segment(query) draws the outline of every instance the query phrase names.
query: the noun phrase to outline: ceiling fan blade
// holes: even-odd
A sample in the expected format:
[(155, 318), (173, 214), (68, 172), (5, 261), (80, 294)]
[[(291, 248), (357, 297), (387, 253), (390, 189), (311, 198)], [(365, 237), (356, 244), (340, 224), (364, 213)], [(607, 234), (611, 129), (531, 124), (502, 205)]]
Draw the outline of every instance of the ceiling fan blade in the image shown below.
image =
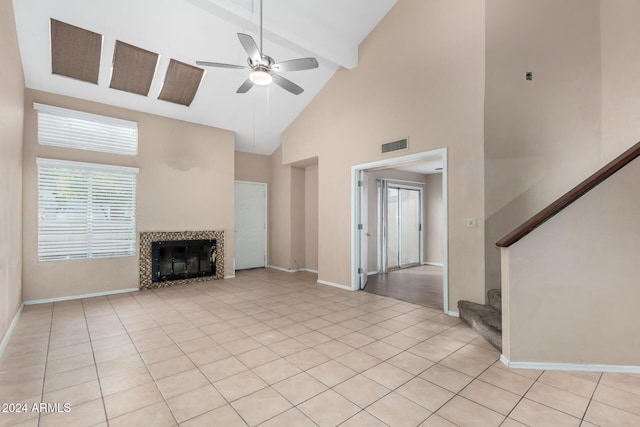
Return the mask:
[(279, 75), (273, 73), (271, 74), (273, 81), (284, 89), (290, 92), (295, 95), (301, 94), (304, 90), (299, 86), (287, 79)]
[(243, 47), (247, 53), (249, 57), (253, 62), (258, 63), (261, 61), (261, 55), (259, 50), (253, 38), (249, 35), (241, 33), (238, 33), (238, 37)]
[(254, 85), (254, 84), (248, 77), (237, 90), (236, 93), (245, 93), (249, 91)]
[(314, 58), (298, 58), (300, 59), (289, 60), (274, 64), (271, 68), (272, 70), (280, 72), (289, 71), (298, 71), (311, 69), (318, 68), (318, 61)]
[(230, 64), (219, 63), (203, 61), (196, 61), (196, 65), (207, 66), (222, 68), (239, 69), (244, 69), (248, 68), (247, 66), (243, 66)]

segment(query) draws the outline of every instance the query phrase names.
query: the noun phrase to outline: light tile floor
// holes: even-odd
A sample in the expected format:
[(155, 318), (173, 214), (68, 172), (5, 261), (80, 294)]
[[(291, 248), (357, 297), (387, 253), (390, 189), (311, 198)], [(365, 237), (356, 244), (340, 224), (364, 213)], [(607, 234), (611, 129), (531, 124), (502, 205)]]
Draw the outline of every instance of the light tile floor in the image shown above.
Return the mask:
[(362, 292), (351, 292), (316, 284), (314, 275), (303, 273), (289, 274), (271, 270), (240, 271), (235, 279), (104, 297), (25, 307), (0, 363), (0, 426), (95, 426), (256, 426), (457, 426), (640, 426), (640, 375), (520, 370), (508, 369), (498, 361), (499, 353), (459, 320), (432, 309)]

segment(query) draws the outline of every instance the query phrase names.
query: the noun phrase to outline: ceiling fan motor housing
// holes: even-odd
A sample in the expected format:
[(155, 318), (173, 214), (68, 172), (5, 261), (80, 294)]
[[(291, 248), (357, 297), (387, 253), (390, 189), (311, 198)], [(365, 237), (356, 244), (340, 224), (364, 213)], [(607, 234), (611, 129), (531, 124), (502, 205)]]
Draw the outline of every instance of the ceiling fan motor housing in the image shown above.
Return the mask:
[(257, 70), (264, 71), (270, 71), (271, 67), (274, 65), (275, 61), (269, 56), (261, 53), (261, 57), (260, 61), (254, 61), (250, 56), (247, 61), (250, 67), (254, 70), (259, 71)]

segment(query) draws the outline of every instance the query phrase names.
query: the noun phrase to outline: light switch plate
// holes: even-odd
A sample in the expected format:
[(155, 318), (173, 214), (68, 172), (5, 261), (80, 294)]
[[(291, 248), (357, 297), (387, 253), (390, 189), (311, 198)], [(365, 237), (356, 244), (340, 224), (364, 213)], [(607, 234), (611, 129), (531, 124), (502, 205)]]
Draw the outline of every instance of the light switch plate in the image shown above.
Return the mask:
[(473, 217), (475, 218), (467, 218), (466, 220), (466, 224), (468, 228), (477, 228), (478, 224), (477, 223), (477, 218)]

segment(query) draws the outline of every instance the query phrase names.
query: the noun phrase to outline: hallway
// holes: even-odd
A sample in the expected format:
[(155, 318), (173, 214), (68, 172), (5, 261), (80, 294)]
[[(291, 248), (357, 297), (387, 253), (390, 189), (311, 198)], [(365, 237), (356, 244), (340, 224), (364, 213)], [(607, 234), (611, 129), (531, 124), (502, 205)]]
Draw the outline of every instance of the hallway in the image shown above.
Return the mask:
[(364, 290), (370, 293), (395, 298), (403, 301), (438, 309), (443, 309), (443, 284), (442, 267), (438, 266), (425, 265), (405, 269), (393, 270), (386, 274), (378, 274), (370, 276)]

